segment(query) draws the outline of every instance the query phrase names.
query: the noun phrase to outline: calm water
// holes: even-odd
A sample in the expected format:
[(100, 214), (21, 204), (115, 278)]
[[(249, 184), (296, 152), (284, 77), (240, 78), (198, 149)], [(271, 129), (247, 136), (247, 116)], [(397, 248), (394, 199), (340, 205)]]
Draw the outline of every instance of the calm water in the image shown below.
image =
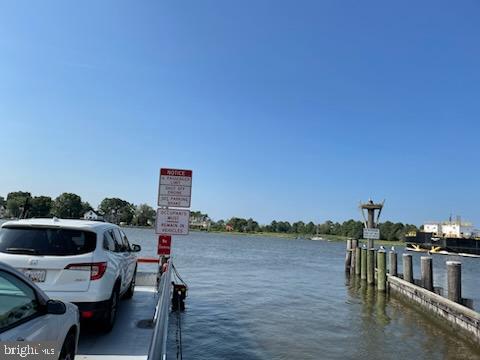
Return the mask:
[[(345, 247), (344, 243), (242, 236), (229, 236), (193, 232), (190, 236), (174, 237), (175, 264), (190, 288), (187, 300), (187, 309), (181, 316), (184, 359), (219, 359), (413, 359), (480, 359), (480, 349), (442, 323), (394, 297), (386, 298), (358, 282), (349, 282), (344, 273), (343, 266)], [(466, 297), (474, 298), (478, 307), (480, 301), (478, 282), (475, 277), (480, 267), (480, 260), (462, 258), (465, 292)], [(154, 231), (142, 229), (127, 229), (130, 240), (141, 244), (145, 255), (154, 253)], [(435, 256), (435, 286), (442, 286), (445, 280), (444, 265), (447, 257)], [(170, 358), (176, 358), (176, 315), (172, 313), (170, 321)], [(414, 254), (414, 263), (419, 264), (418, 254)], [(417, 266), (416, 277), (420, 273)]]

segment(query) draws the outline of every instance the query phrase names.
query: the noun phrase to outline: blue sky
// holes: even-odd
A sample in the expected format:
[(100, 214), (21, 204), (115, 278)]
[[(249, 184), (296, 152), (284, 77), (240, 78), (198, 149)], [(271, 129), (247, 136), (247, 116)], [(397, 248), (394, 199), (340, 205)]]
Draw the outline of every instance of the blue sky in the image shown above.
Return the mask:
[(479, 160), (480, 116), (480, 4), (475, 0), (455, 2), (439, 1), (255, 1), (188, 0), (182, 1), (7, 1), (0, 1), (0, 127), (1, 149), (0, 196), (19, 189), (54, 196), (66, 191), (77, 193), (95, 206), (105, 197), (121, 197), (134, 203), (155, 204), (159, 167), (189, 168), (194, 170), (192, 207), (208, 212), (215, 219), (234, 216), (253, 217), (264, 224), (274, 219), (316, 221), (361, 218), (356, 206), (360, 200), (386, 198), (385, 219), (419, 224), (429, 219), (447, 219), (452, 211), (480, 225)]

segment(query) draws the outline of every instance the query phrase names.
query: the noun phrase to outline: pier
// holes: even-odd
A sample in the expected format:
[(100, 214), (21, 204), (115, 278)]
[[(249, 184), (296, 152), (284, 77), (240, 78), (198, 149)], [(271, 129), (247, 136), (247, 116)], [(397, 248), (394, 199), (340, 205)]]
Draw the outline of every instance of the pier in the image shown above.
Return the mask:
[(414, 279), (412, 254), (403, 254), (402, 258), (403, 264), (403, 274), (398, 274), (397, 267), (397, 254), (394, 249), (389, 252), (387, 265), (387, 254), (385, 250), (362, 247), (355, 248), (351, 245), (359, 242), (350, 240), (347, 244), (347, 253), (355, 254), (355, 264), (360, 264), (361, 268), (360, 272), (352, 270), (352, 265), (346, 263), (345, 272), (351, 277), (357, 277), (364, 281), (378, 292), (385, 292), (390, 296), (399, 296), (409, 301), (413, 306), (418, 307), (442, 320), (471, 337), (474, 341), (480, 344), (480, 314), (471, 309), (471, 301), (462, 297), (461, 263), (457, 261), (446, 261), (447, 268), (448, 285), (446, 290), (438, 287), (434, 287), (432, 258), (428, 256), (421, 256), (421, 279)]

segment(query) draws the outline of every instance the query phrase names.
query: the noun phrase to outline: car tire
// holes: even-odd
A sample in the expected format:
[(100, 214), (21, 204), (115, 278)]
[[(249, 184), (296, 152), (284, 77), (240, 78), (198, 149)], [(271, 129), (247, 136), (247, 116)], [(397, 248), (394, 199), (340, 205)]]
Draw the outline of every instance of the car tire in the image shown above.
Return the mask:
[(134, 294), (135, 282), (137, 269), (135, 267), (135, 270), (130, 284), (129, 287), (126, 292), (124, 296), (125, 299), (130, 299), (132, 298)]
[(62, 348), (60, 354), (59, 360), (74, 360), (76, 351), (75, 346), (75, 334), (71, 332), (67, 335), (67, 336), (62, 346)]
[(110, 297), (106, 311), (103, 321), (103, 331), (108, 332), (112, 330), (114, 326), (117, 314), (119, 302), (119, 291), (118, 286), (115, 286)]

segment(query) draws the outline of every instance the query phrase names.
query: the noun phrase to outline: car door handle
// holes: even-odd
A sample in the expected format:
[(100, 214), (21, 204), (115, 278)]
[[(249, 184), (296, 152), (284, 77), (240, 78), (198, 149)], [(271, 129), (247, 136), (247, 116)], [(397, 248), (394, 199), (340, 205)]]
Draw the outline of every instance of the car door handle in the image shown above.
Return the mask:
[(26, 340), (22, 337), (17, 337), (16, 341), (24, 341)]

